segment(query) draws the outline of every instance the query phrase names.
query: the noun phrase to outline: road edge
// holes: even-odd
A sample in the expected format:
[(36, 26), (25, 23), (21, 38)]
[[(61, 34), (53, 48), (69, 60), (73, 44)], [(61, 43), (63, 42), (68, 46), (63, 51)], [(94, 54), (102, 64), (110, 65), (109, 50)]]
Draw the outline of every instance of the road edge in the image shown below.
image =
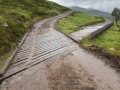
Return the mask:
[(20, 48), (27, 37), (28, 36), (28, 32), (27, 32), (20, 41), (20, 42), (16, 48), (15, 49), (13, 53), (11, 54), (6, 63), (0, 72), (0, 78), (3, 78), (6, 72), (12, 61), (15, 56)]

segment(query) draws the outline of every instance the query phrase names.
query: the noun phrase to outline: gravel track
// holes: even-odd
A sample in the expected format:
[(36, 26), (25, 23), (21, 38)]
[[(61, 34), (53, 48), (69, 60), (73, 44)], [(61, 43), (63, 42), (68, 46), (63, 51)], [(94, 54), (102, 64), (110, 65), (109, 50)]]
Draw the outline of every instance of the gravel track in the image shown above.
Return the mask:
[(72, 11), (68, 11), (60, 15), (47, 19), (45, 19), (39, 22), (34, 25), (32, 30), (20, 48), (6, 74), (6, 77), (12, 75), (12, 76), (4, 80), (2, 84), (0, 89), (3, 90), (120, 90), (120, 76), (110, 67), (106, 65), (105, 64), (102, 60), (91, 54), (82, 49), (79, 45), (61, 33), (56, 30), (55, 27), (57, 20), (66, 16), (72, 13)]

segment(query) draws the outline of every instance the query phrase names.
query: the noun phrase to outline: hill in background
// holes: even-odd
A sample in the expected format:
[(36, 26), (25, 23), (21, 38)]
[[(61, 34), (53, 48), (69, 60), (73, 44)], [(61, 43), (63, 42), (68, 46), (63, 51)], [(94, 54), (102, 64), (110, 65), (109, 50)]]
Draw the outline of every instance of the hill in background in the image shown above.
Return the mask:
[(94, 8), (89, 8), (87, 9), (76, 6), (72, 6), (74, 7), (68, 7), (71, 9), (75, 11), (79, 11), (89, 15), (97, 16), (101, 16), (108, 19), (112, 20), (111, 13), (101, 11), (93, 9)]
[(2, 52), (16, 45), (16, 44), (28, 29), (29, 25), (33, 22), (39, 19), (41, 19), (51, 17), (57, 15), (66, 11), (69, 10), (69, 9), (63, 6), (57, 4), (50, 1), (44, 0), (0, 0), (0, 52)]

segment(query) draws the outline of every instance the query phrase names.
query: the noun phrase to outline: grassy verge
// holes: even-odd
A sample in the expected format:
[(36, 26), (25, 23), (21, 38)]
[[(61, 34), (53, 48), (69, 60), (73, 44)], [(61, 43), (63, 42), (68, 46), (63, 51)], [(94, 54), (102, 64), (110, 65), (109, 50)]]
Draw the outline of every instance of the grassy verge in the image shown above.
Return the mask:
[(86, 26), (95, 24), (100, 22), (104, 22), (104, 19), (102, 17), (98, 17), (90, 16), (80, 12), (75, 12), (73, 15), (69, 16), (66, 17), (60, 20), (59, 19), (59, 24), (58, 29), (61, 30), (67, 34), (69, 34), (73, 32), (81, 29), (85, 27)]
[[(83, 39), (83, 40), (79, 42), (82, 43), (83, 46), (87, 48), (89, 48), (89, 46), (94, 46), (100, 47), (104, 49), (105, 51), (111, 55), (115, 56), (116, 57), (120, 57), (120, 28), (118, 27), (114, 24), (110, 29), (105, 32), (98, 38), (96, 38), (92, 40)], [(94, 49), (96, 48), (92, 47), (92, 49)], [(120, 59), (119, 62), (120, 64)]]
[(14, 49), (11, 49), (11, 50), (2, 56), (1, 55), (0, 62), (0, 72), (6, 63), (9, 57), (12, 53)]

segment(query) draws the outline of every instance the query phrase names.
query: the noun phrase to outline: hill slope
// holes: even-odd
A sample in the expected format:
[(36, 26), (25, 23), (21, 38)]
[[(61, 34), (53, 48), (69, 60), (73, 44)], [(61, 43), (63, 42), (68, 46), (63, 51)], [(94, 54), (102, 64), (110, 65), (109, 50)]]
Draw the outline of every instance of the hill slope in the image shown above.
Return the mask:
[(70, 9), (67, 8), (52, 2), (45, 0), (0, 0), (0, 52), (2, 52), (16, 45), (16, 44), (19, 40), (24, 34), (28, 29), (28, 27), (30, 24), (32, 22), (37, 21), (35, 20), (46, 18), (57, 15)]
[(110, 13), (97, 10), (91, 9), (87, 10), (89, 9), (82, 8), (77, 6), (72, 6), (74, 7), (68, 7), (71, 9), (75, 11), (80, 11), (86, 14), (96, 16), (100, 16), (104, 17), (108, 19), (112, 19), (111, 14)]

